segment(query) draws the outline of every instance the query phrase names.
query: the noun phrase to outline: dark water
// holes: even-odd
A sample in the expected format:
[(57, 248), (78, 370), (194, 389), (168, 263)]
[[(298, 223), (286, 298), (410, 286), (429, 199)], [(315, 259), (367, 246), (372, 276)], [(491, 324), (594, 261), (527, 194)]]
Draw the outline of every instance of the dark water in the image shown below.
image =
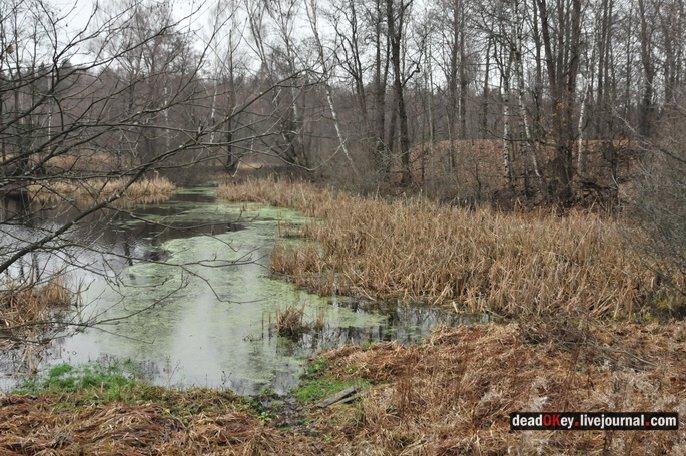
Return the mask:
[[(72, 322), (100, 323), (96, 327), (80, 331), (68, 327), (42, 354), (38, 364), (41, 370), (57, 362), (79, 363), (125, 359), (133, 361), (153, 383), (169, 386), (195, 386), (227, 388), (242, 394), (255, 394), (266, 389), (282, 394), (294, 387), (308, 357), (318, 350), (353, 342), (393, 340), (409, 343), (421, 340), (437, 323), (458, 324), (485, 320), (484, 316), (461, 316), (438, 309), (400, 304), (375, 304), (342, 298), (315, 296), (283, 281), (271, 278), (267, 266), (276, 235), (283, 223), (302, 224), (306, 219), (294, 211), (245, 203), (231, 204), (215, 200), (213, 188), (180, 189), (170, 202), (89, 218), (68, 233), (67, 238), (86, 245), (86, 249), (63, 245), (58, 252), (39, 254), (30, 261), (48, 272), (66, 267), (72, 284), (81, 288), (81, 305), (69, 315)], [(291, 338), (277, 336), (274, 326), (277, 313), (290, 305), (303, 309), (305, 322), (324, 321), (324, 328)], [(11, 234), (27, 243), (66, 216), (64, 212), (52, 211), (9, 228), (5, 223), (5, 239)], [(19, 377), (15, 372), (23, 362), (17, 353), (6, 353), (0, 368), (5, 372), (5, 388), (11, 387)], [(12, 274), (28, 274), (17, 267)]]

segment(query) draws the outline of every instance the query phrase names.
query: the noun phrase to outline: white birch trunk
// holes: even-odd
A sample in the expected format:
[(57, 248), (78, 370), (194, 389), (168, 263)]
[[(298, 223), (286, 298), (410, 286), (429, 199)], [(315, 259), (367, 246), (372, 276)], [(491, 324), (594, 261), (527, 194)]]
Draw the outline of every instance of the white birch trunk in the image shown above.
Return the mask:
[(516, 63), (515, 67), (517, 83), (518, 99), (519, 113), (522, 120), (525, 136), (525, 141), (527, 152), (531, 157), (534, 172), (537, 177), (541, 179), (541, 176), (537, 160), (537, 156), (529, 124), (528, 117), (524, 103), (525, 86), (522, 54), (523, 50), (522, 39), (522, 32), (521, 28), (524, 21), (522, 16), (522, 12), (517, 1), (513, 1), (512, 6), (514, 13), (514, 20), (512, 24), (512, 28), (516, 45)]
[(309, 9), (306, 4), (307, 13), (317, 48), (318, 57), (322, 68), (322, 79), (330, 112), (339, 143), (339, 147), (343, 152), (350, 163), (355, 174), (359, 176), (359, 173), (351, 156), (347, 147), (345, 138), (344, 138), (340, 128), (337, 115), (333, 101), (331, 86), (329, 85), (330, 72), (325, 60), (322, 43), (321, 43), (317, 28), (317, 21), (316, 0), (310, 0)]
[(210, 114), (210, 121), (211, 131), (209, 139), (209, 144), (214, 144), (215, 132), (216, 128), (215, 127), (216, 105), (218, 90), (218, 86), (219, 82), (218, 81), (219, 75), (217, 70), (215, 73), (215, 77), (211, 107)]
[(168, 106), (169, 102), (168, 95), (168, 88), (165, 84), (164, 91), (164, 108), (163, 112), (165, 124), (167, 128), (165, 135), (165, 151), (170, 151), (170, 132), (168, 128), (169, 126), (169, 111)]

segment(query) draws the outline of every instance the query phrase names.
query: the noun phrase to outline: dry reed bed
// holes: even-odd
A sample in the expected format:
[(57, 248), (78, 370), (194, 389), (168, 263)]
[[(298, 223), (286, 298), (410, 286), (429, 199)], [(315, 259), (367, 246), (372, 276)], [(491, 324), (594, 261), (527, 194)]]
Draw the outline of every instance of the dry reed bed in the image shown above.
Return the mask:
[(324, 294), (340, 294), (364, 296), (376, 299), (398, 299), (452, 305), (461, 310), (476, 312), (486, 311), (508, 316), (565, 312), (607, 318), (623, 318), (639, 315), (659, 300), (670, 302), (678, 299), (659, 285), (655, 275), (623, 241), (619, 223), (585, 211), (562, 216), (542, 212), (521, 214), (500, 212), (486, 208), (471, 210), (440, 206), (419, 198), (396, 199), (366, 198), (337, 192), (301, 182), (293, 183), (264, 179), (219, 186), (218, 196), (233, 201), (253, 201), (294, 208), (316, 218), (303, 229), (305, 236), (318, 242), (296, 248), (282, 246), (275, 249), (271, 267), (276, 273), (285, 274), (296, 283)]
[(47, 329), (41, 322), (49, 321), (52, 314), (60, 311), (77, 302), (77, 295), (66, 286), (63, 276), (57, 275), (42, 283), (37, 282), (21, 283), (14, 281), (5, 281), (0, 292), (0, 325), (4, 333), (0, 347), (6, 348), (11, 341), (32, 338), (37, 334)]
[(489, 325), (441, 329), (419, 346), (402, 346), (396, 343), (377, 344), (367, 349), (350, 345), (324, 354), (329, 361), (326, 373), (341, 378), (363, 376), (376, 382), (363, 402), (352, 410), (341, 407), (314, 413), (310, 418), (316, 429), (339, 438), (338, 448), (347, 447), (350, 454), (681, 454), (686, 451), (686, 435), (683, 431), (623, 432), (584, 431), (580, 432), (509, 432), (509, 414), (514, 411), (675, 411), (680, 413), (682, 428), (686, 414), (686, 329), (685, 324), (653, 325), (612, 324), (584, 330), (553, 322), (551, 327), (537, 328), (521, 324)]
[(246, 412), (238, 400), (227, 398), (225, 393), (200, 390), (178, 392), (157, 388), (156, 403), (125, 404), (121, 403), (88, 404), (77, 407), (68, 407), (69, 397), (54, 395), (36, 397), (26, 396), (12, 396), (0, 397), (0, 453), (4, 454), (123, 455), (273, 454), (296, 455), (322, 453), (322, 446), (305, 437), (277, 431), (261, 422), (253, 415)]
[(99, 202), (117, 193), (121, 193), (121, 197), (114, 202), (115, 205), (124, 206), (134, 204), (146, 204), (162, 202), (169, 199), (175, 190), (175, 185), (162, 175), (152, 178), (143, 178), (134, 182), (126, 188), (127, 178), (106, 179), (102, 178), (80, 179), (48, 181), (43, 183), (30, 185), (28, 189), (32, 199), (44, 203), (56, 203), (64, 201), (71, 201), (78, 204)]

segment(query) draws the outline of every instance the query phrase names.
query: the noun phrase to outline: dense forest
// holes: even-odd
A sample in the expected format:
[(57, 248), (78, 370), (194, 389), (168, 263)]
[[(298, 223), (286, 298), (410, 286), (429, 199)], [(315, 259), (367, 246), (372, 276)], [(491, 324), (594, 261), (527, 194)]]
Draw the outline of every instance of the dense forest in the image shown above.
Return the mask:
[(333, 179), (369, 191), (384, 186), (422, 188), (438, 196), (473, 202), (519, 198), (535, 203), (576, 204), (589, 197), (612, 205), (637, 194), (628, 182), (645, 173), (640, 160), (656, 152), (683, 165), (678, 127), (683, 123), (684, 5), (676, 0), (518, 1), (302, 1), (217, 1), (182, 9), (171, 2), (120, 1), (87, 8), (80, 4), (60, 10), (46, 1), (3, 1), (0, 40), (0, 127), (3, 168), (28, 176), (45, 171), (63, 155), (100, 157), (117, 168), (173, 166), (218, 159), (229, 173), (258, 156), (313, 177)]

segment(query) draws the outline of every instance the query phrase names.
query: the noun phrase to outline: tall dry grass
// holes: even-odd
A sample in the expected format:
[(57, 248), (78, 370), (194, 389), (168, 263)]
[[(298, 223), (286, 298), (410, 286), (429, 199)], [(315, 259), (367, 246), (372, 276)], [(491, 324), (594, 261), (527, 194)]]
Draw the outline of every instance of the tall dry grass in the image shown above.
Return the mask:
[(81, 150), (76, 150), (50, 157), (45, 162), (43, 166), (52, 172), (61, 173), (68, 172), (72, 173), (77, 172), (89, 173), (115, 171), (123, 166), (131, 166), (128, 160), (118, 163), (113, 155), (104, 151), (83, 149)]
[(70, 290), (62, 275), (57, 275), (44, 282), (29, 281), (23, 282), (8, 280), (3, 283), (0, 292), (0, 324), (4, 332), (4, 337), (0, 338), (1, 342), (18, 342), (35, 336), (42, 330), (46, 329), (44, 324), (55, 312), (59, 312), (78, 301), (78, 294)]
[(219, 186), (218, 196), (233, 201), (254, 201), (295, 208), (316, 219), (304, 226), (303, 235), (317, 243), (296, 247), (278, 246), (272, 256), (272, 269), (277, 273), (286, 275), (296, 283), (324, 294), (341, 294), (363, 296), (375, 299), (397, 299), (449, 305), (468, 312), (490, 312), (501, 315), (572, 313), (607, 318), (629, 318), (651, 311), (655, 301), (679, 299), (662, 287), (655, 275), (623, 241), (621, 222), (586, 212), (575, 212), (561, 216), (542, 211), (534, 213), (504, 213), (486, 208), (471, 210), (441, 206), (420, 198), (408, 198), (389, 201), (379, 198), (365, 198), (318, 187), (311, 184), (263, 179)]
[(55, 203), (65, 201), (88, 204), (94, 202), (99, 202), (117, 193), (122, 193), (121, 198), (117, 199), (113, 204), (122, 206), (134, 204), (145, 204), (162, 202), (170, 198), (175, 189), (175, 185), (165, 177), (158, 176), (151, 178), (143, 178), (136, 181), (126, 188), (127, 178), (108, 179), (101, 178), (46, 181), (42, 183), (28, 186), (29, 192), (33, 200), (45, 203)]

